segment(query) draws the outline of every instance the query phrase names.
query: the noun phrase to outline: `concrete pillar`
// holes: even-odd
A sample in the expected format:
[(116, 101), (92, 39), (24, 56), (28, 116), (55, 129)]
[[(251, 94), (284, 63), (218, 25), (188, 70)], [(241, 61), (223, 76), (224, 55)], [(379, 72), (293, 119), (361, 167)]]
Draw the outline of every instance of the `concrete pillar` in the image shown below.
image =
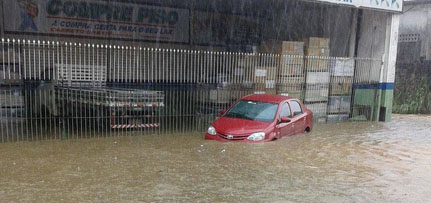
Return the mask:
[(356, 105), (370, 106), (372, 111), (369, 119), (376, 121), (390, 121), (392, 108), (395, 73), (395, 66), (397, 54), (399, 19), (401, 14), (373, 11), (367, 10), (363, 10), (359, 32), (356, 33), (359, 35), (359, 41), (357, 45), (358, 50), (357, 57), (364, 58), (382, 59), (382, 63), (372, 63), (372, 68), (381, 70), (380, 73), (379, 83), (377, 87), (358, 87), (355, 92), (355, 96), (354, 101)]
[(352, 12), (352, 18), (350, 30), (349, 47), (349, 51), (348, 56), (353, 58), (354, 56), (355, 58), (356, 42), (357, 32), (357, 28), (358, 20), (357, 22), (358, 16), (358, 9), (353, 9)]
[(393, 94), (395, 75), (395, 69), (397, 53), (398, 39), (399, 34), (398, 32), (399, 28), (399, 24), (400, 14), (391, 14), (387, 19), (386, 28), (385, 49), (383, 57), (383, 66), (381, 79), (379, 87), (381, 95), (380, 98), (380, 104), (379, 121), (385, 121), (387, 122), (391, 120), (392, 107), (393, 103)]

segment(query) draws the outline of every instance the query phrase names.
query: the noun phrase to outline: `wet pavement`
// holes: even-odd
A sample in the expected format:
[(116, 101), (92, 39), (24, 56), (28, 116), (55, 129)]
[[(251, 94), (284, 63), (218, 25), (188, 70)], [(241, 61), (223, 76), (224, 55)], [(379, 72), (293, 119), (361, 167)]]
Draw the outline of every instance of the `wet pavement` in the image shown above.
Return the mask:
[(201, 134), (132, 136), (77, 140), (4, 143), (0, 145), (0, 202), (18, 201), (47, 202), (51, 201), (80, 202), (162, 202), (170, 201), (195, 202), (429, 202), (431, 198), (431, 116), (401, 115), (394, 115), (391, 123), (352, 123), (328, 124), (317, 126), (311, 134), (302, 134), (289, 137), (273, 142), (257, 144), (237, 143), (224, 143), (204, 140)]

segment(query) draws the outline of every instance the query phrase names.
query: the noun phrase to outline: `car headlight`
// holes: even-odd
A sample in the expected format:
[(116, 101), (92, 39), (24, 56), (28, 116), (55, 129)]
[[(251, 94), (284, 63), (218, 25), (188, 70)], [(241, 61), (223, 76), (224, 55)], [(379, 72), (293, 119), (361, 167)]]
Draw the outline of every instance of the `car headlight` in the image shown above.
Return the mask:
[(263, 132), (256, 132), (258, 133), (253, 133), (249, 136), (247, 138), (248, 140), (255, 141), (260, 141), (265, 139), (265, 133)]
[(210, 126), (207, 131), (208, 134), (212, 135), (216, 135), (216, 131), (214, 127), (212, 126)]

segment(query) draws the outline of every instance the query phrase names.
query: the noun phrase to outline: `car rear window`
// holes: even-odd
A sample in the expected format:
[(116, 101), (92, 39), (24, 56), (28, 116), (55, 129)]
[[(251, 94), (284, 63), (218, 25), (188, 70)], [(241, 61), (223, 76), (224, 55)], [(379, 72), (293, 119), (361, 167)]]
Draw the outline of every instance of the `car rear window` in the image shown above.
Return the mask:
[(224, 116), (226, 117), (257, 121), (266, 122), (271, 122), (274, 120), (278, 106), (278, 104), (276, 103), (261, 102), (241, 100), (232, 107)]

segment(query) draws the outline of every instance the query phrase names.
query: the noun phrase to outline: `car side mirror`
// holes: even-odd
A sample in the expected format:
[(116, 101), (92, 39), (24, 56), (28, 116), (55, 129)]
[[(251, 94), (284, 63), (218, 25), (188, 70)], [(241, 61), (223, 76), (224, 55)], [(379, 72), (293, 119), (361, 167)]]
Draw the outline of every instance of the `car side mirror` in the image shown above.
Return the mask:
[(220, 115), (224, 115), (226, 111), (227, 110), (221, 110), (220, 113)]
[(287, 123), (291, 122), (291, 119), (289, 117), (283, 116), (282, 118), (281, 116), (281, 121), (279, 122), (283, 123)]

